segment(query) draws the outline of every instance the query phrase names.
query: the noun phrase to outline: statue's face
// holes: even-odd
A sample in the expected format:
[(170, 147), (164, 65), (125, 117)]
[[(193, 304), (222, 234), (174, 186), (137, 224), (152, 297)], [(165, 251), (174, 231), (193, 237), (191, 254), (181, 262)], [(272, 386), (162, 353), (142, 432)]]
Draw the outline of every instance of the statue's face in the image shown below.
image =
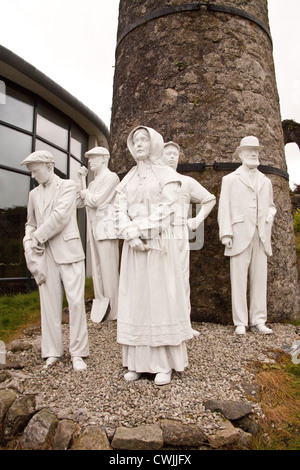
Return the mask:
[(31, 163), (27, 165), (28, 170), (31, 172), (31, 176), (36, 180), (38, 184), (43, 184), (47, 183), (50, 179), (53, 173), (53, 171), (50, 164), (40, 162), (42, 163), (36, 162), (38, 163)]
[(147, 130), (143, 129), (139, 130), (137, 130), (134, 134), (133, 138), (133, 142), (134, 154), (137, 161), (141, 161), (146, 160), (149, 158), (151, 145), (150, 136)]
[(256, 168), (259, 164), (259, 150), (254, 148), (248, 148), (250, 149), (245, 149), (241, 150), (239, 156), (242, 161), (247, 167), (252, 168)]
[(167, 165), (171, 167), (176, 170), (177, 168), (179, 157), (179, 151), (177, 147), (173, 145), (168, 145), (168, 146), (164, 148), (163, 154), (162, 157), (162, 161)]
[(102, 167), (104, 161), (104, 157), (100, 155), (93, 155), (89, 157), (89, 166), (91, 171), (96, 172)]

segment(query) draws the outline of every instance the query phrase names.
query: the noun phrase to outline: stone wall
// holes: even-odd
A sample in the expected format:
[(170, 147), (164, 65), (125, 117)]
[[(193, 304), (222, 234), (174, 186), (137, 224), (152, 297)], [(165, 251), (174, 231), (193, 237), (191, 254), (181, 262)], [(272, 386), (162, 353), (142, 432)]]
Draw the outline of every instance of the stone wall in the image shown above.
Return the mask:
[(256, 421), (251, 404), (231, 401), (208, 400), (205, 407), (213, 412), (218, 412), (224, 417), (219, 429), (212, 435), (207, 436), (198, 424), (184, 424), (177, 420), (163, 419), (152, 425), (146, 425), (130, 428), (121, 426), (116, 429), (112, 436), (108, 436), (104, 428), (98, 425), (91, 425), (83, 426), (70, 419), (59, 419), (50, 408), (38, 408), (34, 395), (26, 395), (20, 396), (12, 389), (0, 390), (0, 450), (96, 450), (166, 450), (191, 449), (195, 450), (208, 449), (223, 449), (230, 445), (237, 449), (247, 449), (251, 448), (253, 434), (257, 434), (259, 427)]
[[(268, 34), (255, 22), (234, 14), (209, 11), (205, 6), (198, 11), (174, 13), (144, 22), (124, 36), (117, 46), (110, 147), (112, 169), (120, 173), (128, 171), (134, 164), (125, 144), (129, 132), (138, 124), (154, 127), (166, 140), (174, 140), (182, 147), (181, 164), (206, 163), (207, 169), (203, 172), (192, 171), (188, 174), (195, 178), (218, 197), (224, 172), (217, 171), (212, 168), (213, 162), (239, 162), (233, 154), (241, 139), (247, 135), (256, 135), (264, 148), (260, 157), (261, 164), (286, 171), (283, 134), (273, 60), (272, 43)], [(282, 176), (269, 175), (274, 185), (274, 198), (278, 209), (273, 232), (274, 257), (269, 261), (269, 319), (274, 322), (294, 318), (299, 310), (299, 286), (297, 278), (296, 259), (288, 181)], [(205, 243), (202, 250), (191, 252), (191, 296), (193, 317), (197, 320), (231, 322), (231, 309), (229, 275), (229, 261), (223, 255), (223, 248), (218, 239), (217, 206), (205, 222)], [(123, 33), (131, 24), (166, 7), (178, 6), (185, 3), (179, 0), (165, 1), (163, 7), (160, 1), (120, 0), (118, 39), (122, 38)], [(237, 8), (253, 15), (268, 28), (267, 0), (215, 0), (214, 4)]]

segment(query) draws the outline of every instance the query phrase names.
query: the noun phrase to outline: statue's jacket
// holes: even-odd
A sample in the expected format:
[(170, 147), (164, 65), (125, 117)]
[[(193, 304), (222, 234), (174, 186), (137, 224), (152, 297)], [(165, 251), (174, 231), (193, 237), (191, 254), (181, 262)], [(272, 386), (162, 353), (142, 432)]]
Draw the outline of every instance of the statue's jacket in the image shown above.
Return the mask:
[(115, 214), (114, 205), (115, 189), (120, 182), (118, 175), (107, 168), (89, 184), (87, 193), (84, 200), (81, 199), (80, 194), (77, 195), (77, 207), (86, 207), (88, 217), (88, 221), (91, 225), (94, 239), (98, 240), (117, 239), (117, 235), (115, 225)]
[(273, 218), (276, 212), (276, 208), (273, 201), (273, 192), (271, 180), (262, 173), (256, 169), (257, 175), (257, 184), (256, 189), (251, 183), (242, 167), (223, 177), (218, 212), (219, 234), (221, 241), (224, 236), (232, 236), (232, 248), (225, 247), (225, 256), (234, 256), (244, 251), (249, 245), (254, 235), (257, 226), (259, 235), (264, 247), (265, 252), (268, 256), (272, 255), (271, 240), (271, 234)]
[(27, 222), (25, 228), (24, 244), (30, 239), (33, 231), (37, 240), (51, 250), (52, 255), (56, 263), (63, 264), (77, 262), (83, 260), (85, 257), (78, 228), (76, 214), (76, 202), (77, 186), (74, 181), (61, 179), (55, 174), (45, 199), (43, 195), (44, 188), (42, 184), (30, 191), (27, 212)]

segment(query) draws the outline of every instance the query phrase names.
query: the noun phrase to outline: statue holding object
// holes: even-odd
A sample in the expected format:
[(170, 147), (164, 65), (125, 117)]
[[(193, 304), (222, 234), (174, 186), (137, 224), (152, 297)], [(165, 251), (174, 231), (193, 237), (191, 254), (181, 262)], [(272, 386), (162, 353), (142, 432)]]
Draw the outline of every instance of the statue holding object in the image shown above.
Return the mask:
[[(81, 167), (78, 172), (79, 182), (81, 189), (77, 196), (77, 207), (86, 207), (88, 236), (91, 252), (92, 274), (95, 300), (94, 298), (91, 315), (91, 319), (96, 322), (100, 322), (107, 315), (107, 320), (117, 320), (118, 296), (119, 274), (119, 241), (117, 237), (115, 226), (115, 213), (113, 204), (115, 188), (120, 182), (118, 175), (109, 170), (108, 165), (110, 155), (108, 150), (103, 147), (95, 147), (84, 154), (89, 162), (89, 166), (95, 177), (86, 189), (86, 182), (85, 184), (87, 171), (86, 167)], [(108, 313), (109, 304), (110, 308)]]

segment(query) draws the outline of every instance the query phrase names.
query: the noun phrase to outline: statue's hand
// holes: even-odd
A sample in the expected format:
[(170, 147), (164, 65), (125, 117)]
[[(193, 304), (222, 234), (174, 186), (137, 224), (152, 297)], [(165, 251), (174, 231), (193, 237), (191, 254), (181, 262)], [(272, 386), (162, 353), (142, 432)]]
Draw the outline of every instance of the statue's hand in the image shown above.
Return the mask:
[(188, 228), (192, 231), (195, 231), (197, 229), (196, 218), (191, 218), (187, 220), (187, 224)]
[(86, 167), (82, 166), (81, 166), (79, 170), (77, 171), (77, 175), (78, 175), (82, 176), (80, 175), (86, 176), (88, 173), (88, 169)]
[(273, 218), (274, 218), (272, 214), (269, 214), (266, 219), (266, 223), (272, 223), (273, 222)]
[(135, 238), (129, 241), (129, 246), (136, 251), (148, 251), (150, 248), (145, 244), (144, 244), (140, 238)]
[(34, 235), (33, 233), (31, 236), (31, 248), (37, 255), (41, 255), (43, 254), (45, 249), (44, 245), (40, 244)]
[(232, 248), (232, 237), (228, 236), (224, 236), (223, 238), (222, 236), (222, 243), (228, 248)]

